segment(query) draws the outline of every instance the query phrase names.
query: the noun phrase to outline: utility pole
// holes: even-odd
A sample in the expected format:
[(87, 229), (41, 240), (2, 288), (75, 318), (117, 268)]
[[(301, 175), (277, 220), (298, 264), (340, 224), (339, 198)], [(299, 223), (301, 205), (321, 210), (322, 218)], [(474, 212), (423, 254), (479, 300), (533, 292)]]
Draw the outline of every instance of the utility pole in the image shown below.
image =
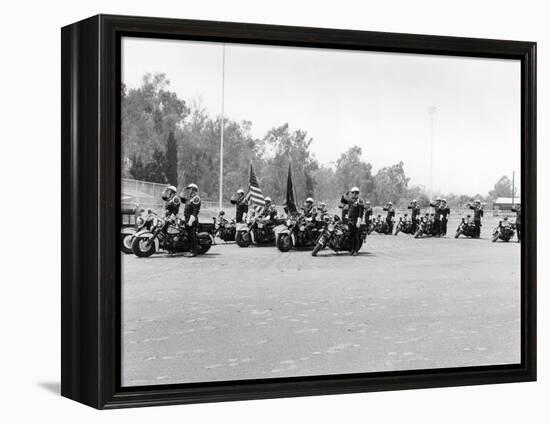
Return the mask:
[(223, 198), (223, 163), (224, 141), (224, 100), (225, 78), (225, 42), (222, 45), (222, 73), (221, 96), (221, 108), (220, 131), (220, 157), (219, 180), (219, 210), (223, 209), (222, 208)]
[(433, 189), (433, 152), (434, 134), (435, 116), (437, 112), (437, 108), (435, 106), (431, 106), (428, 110), (430, 117), (430, 197), (433, 197), (434, 192)]
[(515, 171), (513, 171), (512, 186), (512, 206), (514, 205), (515, 201)]

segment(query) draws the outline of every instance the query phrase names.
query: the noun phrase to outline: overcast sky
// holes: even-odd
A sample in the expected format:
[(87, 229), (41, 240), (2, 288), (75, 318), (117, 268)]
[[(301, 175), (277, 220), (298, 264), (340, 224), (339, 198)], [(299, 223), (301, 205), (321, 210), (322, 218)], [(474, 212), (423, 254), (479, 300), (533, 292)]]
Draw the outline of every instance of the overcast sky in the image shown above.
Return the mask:
[[(433, 189), (437, 192), (486, 195), (502, 175), (520, 174), (520, 61), (333, 50), (225, 44), (225, 115), (232, 120), (251, 120), (253, 136), (260, 138), (271, 128), (288, 122), (292, 129), (304, 129), (314, 139), (311, 148), (319, 162), (329, 165), (352, 145), (362, 146), (364, 159), (373, 165), (374, 170), (403, 161), (410, 184), (430, 187), (430, 108), (435, 106), (433, 156)], [(123, 42), (122, 80), (128, 87), (138, 87), (145, 73), (165, 73), (170, 81), (170, 88), (187, 101), (200, 98), (204, 107), (214, 116), (221, 113), (222, 85), (222, 43), (125, 38)]]

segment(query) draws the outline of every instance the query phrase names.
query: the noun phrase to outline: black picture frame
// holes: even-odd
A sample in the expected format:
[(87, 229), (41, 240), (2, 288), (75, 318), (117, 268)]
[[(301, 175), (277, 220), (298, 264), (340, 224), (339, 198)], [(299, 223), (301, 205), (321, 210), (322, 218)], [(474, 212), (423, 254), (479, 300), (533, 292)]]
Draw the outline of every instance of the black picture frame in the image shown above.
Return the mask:
[[(526, 42), (266, 25), (106, 15), (98, 15), (62, 28), (62, 90), (61, 94), (62, 194), (62, 288), (62, 357), (61, 394), (98, 409), (142, 406), (315, 395), (452, 386), (536, 381), (536, 208), (536, 42)], [(475, 57), (516, 59), (521, 61), (521, 200), (525, 236), (521, 246), (521, 364), (509, 365), (269, 379), (122, 388), (120, 382), (120, 363), (121, 343), (120, 332), (120, 259), (118, 238), (120, 222), (120, 42), (122, 35), (154, 38), (233, 42), (257, 44)]]

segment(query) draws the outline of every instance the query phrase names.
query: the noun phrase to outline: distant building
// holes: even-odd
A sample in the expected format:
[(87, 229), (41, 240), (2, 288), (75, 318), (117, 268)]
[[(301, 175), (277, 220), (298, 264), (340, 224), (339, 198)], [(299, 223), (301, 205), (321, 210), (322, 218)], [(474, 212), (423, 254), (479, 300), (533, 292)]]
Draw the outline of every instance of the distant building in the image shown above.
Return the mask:
[(521, 198), (517, 195), (514, 199), (506, 197), (500, 197), (496, 199), (493, 203), (493, 210), (495, 215), (499, 215), (501, 213), (505, 214), (510, 213), (513, 206), (520, 204)]

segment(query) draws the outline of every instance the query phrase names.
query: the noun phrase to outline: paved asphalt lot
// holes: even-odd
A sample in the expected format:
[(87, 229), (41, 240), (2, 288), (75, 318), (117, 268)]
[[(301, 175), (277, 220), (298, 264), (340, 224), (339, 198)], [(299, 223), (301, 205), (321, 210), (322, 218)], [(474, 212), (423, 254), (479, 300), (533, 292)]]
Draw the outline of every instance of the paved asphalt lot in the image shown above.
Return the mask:
[(490, 228), (485, 226), (482, 240), (444, 238), (416, 240), (407, 235), (389, 236), (371, 234), (358, 257), (323, 250), (316, 259), (307, 251), (280, 252), (274, 247), (239, 248), (235, 245), (214, 245), (208, 254), (194, 258), (161, 254), (143, 260), (127, 254), (123, 258), (123, 385), (163, 384), (362, 372), (516, 363), (520, 358), (520, 245), (516, 243), (492, 243), (488, 240)]

